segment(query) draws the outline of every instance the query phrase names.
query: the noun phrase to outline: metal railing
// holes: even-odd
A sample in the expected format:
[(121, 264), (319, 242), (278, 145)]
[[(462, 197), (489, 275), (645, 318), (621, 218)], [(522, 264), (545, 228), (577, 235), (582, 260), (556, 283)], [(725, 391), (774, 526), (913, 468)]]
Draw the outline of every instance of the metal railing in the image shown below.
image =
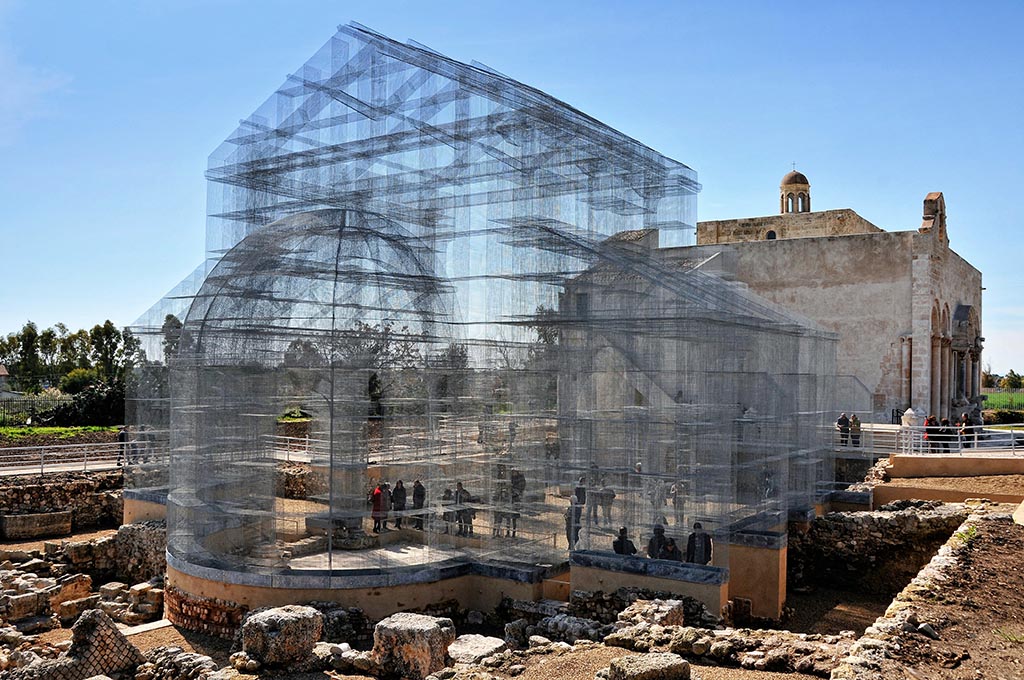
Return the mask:
[(106, 443), (86, 443), (24, 447), (10, 447), (0, 448), (0, 475), (43, 474), (50, 472), (104, 470), (114, 469), (124, 464), (153, 463), (167, 459), (167, 450), (161, 447), (132, 448), (132, 443), (108, 442)]
[(908, 454), (944, 454), (955, 453), (962, 455), (976, 451), (982, 453), (1002, 453), (1007, 452), (1013, 456), (1024, 452), (1024, 423), (992, 426), (970, 426), (961, 431), (955, 428), (945, 428), (933, 426), (902, 427), (899, 431), (900, 452)]

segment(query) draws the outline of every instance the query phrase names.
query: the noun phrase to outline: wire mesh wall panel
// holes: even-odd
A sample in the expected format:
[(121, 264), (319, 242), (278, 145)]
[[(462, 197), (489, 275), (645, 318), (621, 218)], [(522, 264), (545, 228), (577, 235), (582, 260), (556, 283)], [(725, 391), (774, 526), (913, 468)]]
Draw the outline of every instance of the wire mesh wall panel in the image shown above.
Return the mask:
[[(138, 386), (131, 410), (136, 427), (167, 434), (172, 458), (168, 477), (169, 553), (178, 563), (242, 573), (267, 582), (336, 588), (338, 576), (392, 583), (437, 576), (448, 566), (468, 562), (538, 566), (564, 562), (570, 548), (610, 551), (619, 525), (645, 540), (657, 523), (681, 540), (697, 520), (719, 537), (713, 564), (725, 567), (730, 532), (777, 528), (791, 508), (809, 506), (832, 473), (820, 427), (830, 416), (825, 384), (835, 371), (835, 340), (720, 277), (661, 258), (658, 247), (691, 242), (698, 186), (694, 172), (547, 95), (482, 66), (458, 63), (415, 44), (403, 45), (355, 25), (345, 26), (227, 139), (209, 160), (208, 273), (194, 295), (173, 294), (184, 309), (181, 329), (159, 317), (138, 330), (167, 353)], [(284, 452), (275, 427), (282, 413), (297, 409), (311, 418), (302, 453), (322, 491), (301, 499), (282, 497), (274, 481)]]

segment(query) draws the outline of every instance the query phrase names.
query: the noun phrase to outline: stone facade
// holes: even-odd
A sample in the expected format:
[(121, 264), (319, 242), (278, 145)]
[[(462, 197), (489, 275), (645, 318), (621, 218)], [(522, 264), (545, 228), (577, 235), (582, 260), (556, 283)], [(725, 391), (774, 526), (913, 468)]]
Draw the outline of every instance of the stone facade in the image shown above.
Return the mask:
[(869, 411), (874, 421), (890, 422), (892, 411), (913, 407), (916, 412), (954, 419), (980, 402), (981, 332), (981, 273), (949, 248), (943, 194), (934, 192), (925, 197), (922, 226), (914, 231), (886, 232), (848, 209), (811, 212), (784, 212), (778, 215), (698, 223), (697, 246), (657, 250), (658, 257), (683, 261), (701, 261), (718, 254), (715, 266), (769, 300), (807, 317), (839, 335), (839, 372), (847, 377), (840, 394), (845, 410)]

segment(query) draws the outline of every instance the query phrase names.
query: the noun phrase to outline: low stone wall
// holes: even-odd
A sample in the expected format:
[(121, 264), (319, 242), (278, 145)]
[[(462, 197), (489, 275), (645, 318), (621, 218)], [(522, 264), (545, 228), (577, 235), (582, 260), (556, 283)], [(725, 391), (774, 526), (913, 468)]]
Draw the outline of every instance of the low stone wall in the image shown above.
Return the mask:
[(0, 536), (6, 539), (20, 540), (41, 537), (69, 535), (72, 530), (72, 511), (56, 511), (41, 513), (30, 513), (18, 515), (0, 514)]
[(0, 510), (6, 514), (17, 515), (63, 511), (72, 512), (72, 530), (106, 526), (119, 526), (123, 513), (123, 504), (121, 494), (123, 483), (123, 474), (119, 470), (82, 473), (63, 472), (41, 476), (16, 476), (0, 478)]
[(618, 621), (620, 615), (638, 600), (672, 600), (680, 602), (686, 617), (679, 624), (691, 626), (712, 626), (719, 623), (719, 618), (708, 610), (702, 602), (690, 597), (681, 597), (674, 593), (655, 591), (643, 588), (620, 588), (613, 592), (604, 592), (572, 591), (567, 611), (574, 616), (594, 620), (606, 624)]
[(169, 585), (164, 591), (165, 617), (178, 627), (222, 638), (234, 638), (249, 608), (230, 601), (193, 595)]
[(913, 578), (969, 514), (963, 504), (946, 504), (928, 501), (902, 501), (870, 512), (835, 512), (816, 518), (804, 532), (794, 525), (789, 534), (788, 559), (788, 576), (790, 586), (808, 583), (846, 584), (850, 587), (883, 594), (894, 594)]

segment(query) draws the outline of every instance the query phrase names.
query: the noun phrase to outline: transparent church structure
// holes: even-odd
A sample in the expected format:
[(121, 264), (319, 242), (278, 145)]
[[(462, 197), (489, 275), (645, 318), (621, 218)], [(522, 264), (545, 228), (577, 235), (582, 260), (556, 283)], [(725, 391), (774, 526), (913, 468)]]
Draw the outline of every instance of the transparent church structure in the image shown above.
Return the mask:
[[(168, 566), (191, 577), (243, 585), (312, 589), (364, 588), (430, 582), (469, 573), (530, 581), (564, 568), (572, 553), (616, 561), (611, 542), (623, 525), (641, 550), (658, 524), (683, 547), (693, 522), (700, 521), (717, 542), (711, 569), (727, 579), (729, 547), (735, 533), (777, 532), (791, 514), (812, 508), (832, 481), (827, 431), (835, 376), (835, 338), (716, 274), (706, 263), (670, 264), (651, 255), (653, 248), (692, 243), (698, 186), (695, 172), (565, 104), (480, 64), (462, 64), (415, 43), (401, 44), (355, 24), (345, 26), (226, 139), (210, 158), (206, 262), (136, 324), (155, 360), (140, 369), (128, 409), (134, 431), (145, 433), (154, 455), (134, 460), (126, 498), (167, 498)], [(288, 463), (305, 467), (305, 494), (282, 489), (280, 467)], [(285, 434), (289, 416), (307, 423), (305, 435)], [(405, 506), (394, 503), (399, 480), (405, 491)], [(382, 508), (385, 481), (393, 504)]]

